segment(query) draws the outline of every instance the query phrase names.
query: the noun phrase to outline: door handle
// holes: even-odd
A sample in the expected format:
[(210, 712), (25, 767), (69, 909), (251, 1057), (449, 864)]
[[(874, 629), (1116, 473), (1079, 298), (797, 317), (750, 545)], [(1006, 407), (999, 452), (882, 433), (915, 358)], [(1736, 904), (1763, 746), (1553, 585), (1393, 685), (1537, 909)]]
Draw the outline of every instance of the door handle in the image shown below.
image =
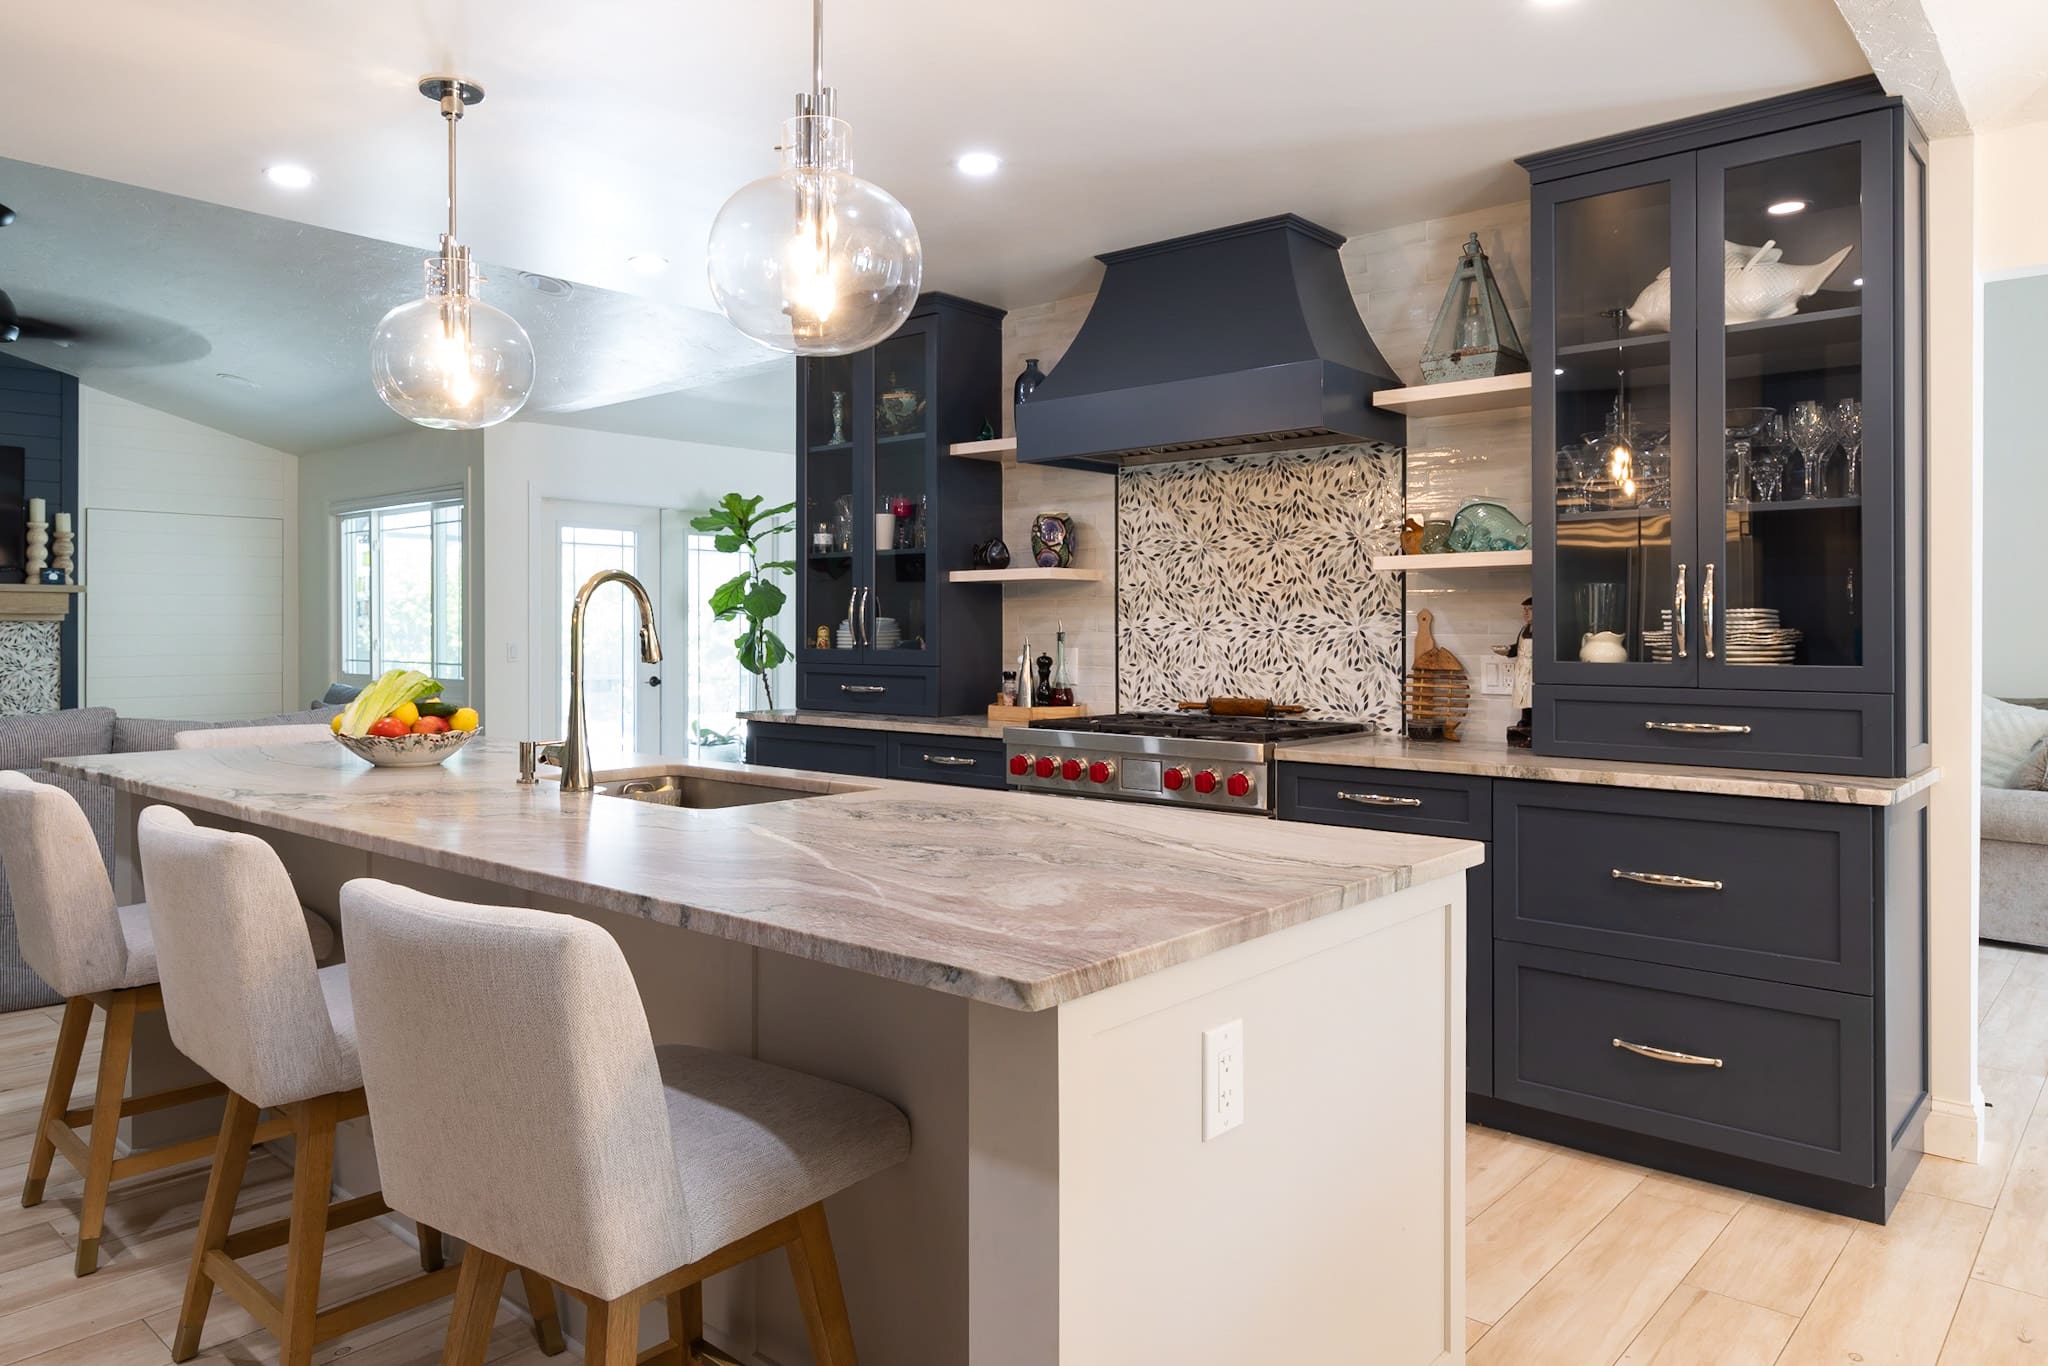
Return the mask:
[(1705, 567), (1702, 594), (1702, 623), (1705, 657), (1710, 660), (1715, 658), (1715, 564), (1709, 561)]
[(1719, 891), (1724, 889), (1724, 884), (1718, 880), (1699, 879), (1677, 875), (1627, 870), (1615, 868), (1610, 871), (1614, 879), (1627, 880), (1651, 886), (1678, 889)]
[(1745, 724), (1727, 724), (1692, 722), (1645, 721), (1645, 730), (1681, 734), (1722, 735), (1752, 734), (1752, 727)]
[(886, 686), (880, 685), (864, 685), (842, 684), (838, 686), (842, 693), (857, 695), (883, 695), (886, 691)]
[(660, 687), (663, 681), (659, 675), (651, 675), (646, 681), (646, 685), (650, 687)]
[(944, 755), (935, 755), (927, 753), (922, 755), (922, 760), (927, 763), (944, 766), (973, 766), (977, 763), (973, 758)]
[(1613, 1047), (1625, 1050), (1650, 1059), (1679, 1065), (1718, 1068), (1723, 1068), (1725, 1064), (1723, 1059), (1685, 1053), (1628, 1041), (1617, 1037), (1611, 1040)]
[(1680, 563), (1677, 567), (1675, 583), (1673, 616), (1674, 636), (1677, 658), (1683, 659), (1687, 657), (1687, 606), (1688, 602), (1687, 581), (1688, 564)]
[(1420, 807), (1424, 804), (1422, 799), (1394, 796), (1372, 793), (1340, 792), (1336, 795), (1341, 800), (1377, 807), (1391, 807), (1414, 808)]
[(871, 589), (864, 586), (858, 590), (857, 607), (854, 614), (856, 632), (859, 644), (863, 647), (869, 646), (870, 642), (867, 626), (867, 603)]

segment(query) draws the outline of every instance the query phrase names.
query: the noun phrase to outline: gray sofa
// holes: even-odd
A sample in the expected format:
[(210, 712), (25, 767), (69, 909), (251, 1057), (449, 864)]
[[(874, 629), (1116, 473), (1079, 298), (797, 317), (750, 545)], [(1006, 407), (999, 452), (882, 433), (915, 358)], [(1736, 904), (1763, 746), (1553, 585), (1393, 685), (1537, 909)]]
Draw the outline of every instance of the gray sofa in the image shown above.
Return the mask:
[[(179, 731), (238, 725), (302, 724), (327, 720), (337, 708), (324, 706), (246, 721), (204, 722), (119, 717), (111, 708), (96, 707), (0, 718), (0, 769), (14, 769), (73, 794), (88, 815), (100, 845), (101, 856), (112, 868), (114, 829), (114, 802), (112, 790), (50, 771), (44, 765), (50, 758), (169, 749)], [(0, 1012), (54, 1003), (60, 999), (27, 968), (20, 955), (12, 901), (0, 867)]]
[(2048, 791), (1986, 787), (1981, 790), (1980, 859), (1980, 934), (1981, 938), (2048, 948)]

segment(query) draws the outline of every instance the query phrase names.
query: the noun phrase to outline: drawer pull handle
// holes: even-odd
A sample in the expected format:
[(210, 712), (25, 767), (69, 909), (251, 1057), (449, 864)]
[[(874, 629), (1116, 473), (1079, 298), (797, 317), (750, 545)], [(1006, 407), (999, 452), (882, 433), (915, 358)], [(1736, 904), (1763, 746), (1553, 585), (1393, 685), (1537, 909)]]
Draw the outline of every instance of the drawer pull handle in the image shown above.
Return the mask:
[(922, 759), (925, 763), (944, 766), (975, 766), (976, 760), (972, 758), (944, 755), (936, 755), (927, 753), (922, 755)]
[(838, 686), (842, 693), (861, 695), (880, 695), (886, 693), (886, 685), (862, 685), (842, 684)]
[(1679, 1065), (1721, 1068), (1725, 1066), (1723, 1059), (1690, 1054), (1614, 1038), (1611, 1045), (1650, 1059)]
[(1695, 722), (1645, 721), (1644, 726), (1648, 731), (1684, 734), (1721, 735), (1744, 735), (1752, 733), (1752, 727), (1745, 724), (1730, 724)]
[(1636, 871), (1613, 868), (1610, 873), (1614, 879), (1631, 881), (1651, 886), (1677, 889), (1722, 891), (1724, 887), (1723, 881), (1692, 878), (1679, 875)]
[(1341, 800), (1379, 807), (1419, 808), (1425, 804), (1422, 799), (1370, 793), (1340, 792), (1336, 795)]

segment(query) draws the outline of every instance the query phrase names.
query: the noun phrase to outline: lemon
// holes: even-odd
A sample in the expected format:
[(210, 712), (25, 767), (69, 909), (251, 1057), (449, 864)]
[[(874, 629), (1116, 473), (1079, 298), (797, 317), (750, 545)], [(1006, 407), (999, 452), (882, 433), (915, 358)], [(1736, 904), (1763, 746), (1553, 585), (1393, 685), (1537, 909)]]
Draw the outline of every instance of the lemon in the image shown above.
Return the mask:
[(449, 720), (451, 730), (467, 732), (477, 730), (480, 725), (480, 714), (473, 708), (463, 707), (456, 710)]
[(409, 730), (419, 720), (420, 714), (416, 705), (409, 701), (401, 704), (390, 713), (391, 717), (399, 722)]
[(337, 734), (340, 732), (344, 713), (338, 710), (331, 719), (330, 726), (331, 730)]

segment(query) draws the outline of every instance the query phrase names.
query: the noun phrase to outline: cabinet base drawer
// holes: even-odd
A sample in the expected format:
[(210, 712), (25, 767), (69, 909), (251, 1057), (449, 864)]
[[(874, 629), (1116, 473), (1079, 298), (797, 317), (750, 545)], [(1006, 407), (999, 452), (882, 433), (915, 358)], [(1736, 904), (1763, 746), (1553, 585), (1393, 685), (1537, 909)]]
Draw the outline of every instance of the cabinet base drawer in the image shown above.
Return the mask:
[(804, 725), (751, 722), (748, 728), (747, 762), (758, 765), (877, 778), (884, 777), (885, 753), (882, 733), (815, 727)]
[(1878, 1183), (1872, 1006), (1869, 998), (1501, 942), (1496, 944), (1495, 1094), (1500, 1099), (1768, 1164), (1865, 1185)]
[(895, 670), (860, 668), (806, 668), (798, 670), (798, 709), (919, 716), (938, 715), (935, 672), (927, 670)]
[(1554, 686), (1537, 689), (1534, 710), (1534, 748), (1540, 754), (1868, 776), (1903, 776), (1895, 749), (1892, 698), (1857, 694), (1727, 692), (1715, 690)]
[(1280, 818), (1395, 832), (1434, 835), (1484, 841), (1491, 836), (1491, 778), (1448, 774), (1284, 762), (1277, 766), (1278, 808)]
[(914, 733), (888, 735), (888, 776), (893, 778), (997, 789), (1006, 787), (1005, 750), (1003, 742)]

